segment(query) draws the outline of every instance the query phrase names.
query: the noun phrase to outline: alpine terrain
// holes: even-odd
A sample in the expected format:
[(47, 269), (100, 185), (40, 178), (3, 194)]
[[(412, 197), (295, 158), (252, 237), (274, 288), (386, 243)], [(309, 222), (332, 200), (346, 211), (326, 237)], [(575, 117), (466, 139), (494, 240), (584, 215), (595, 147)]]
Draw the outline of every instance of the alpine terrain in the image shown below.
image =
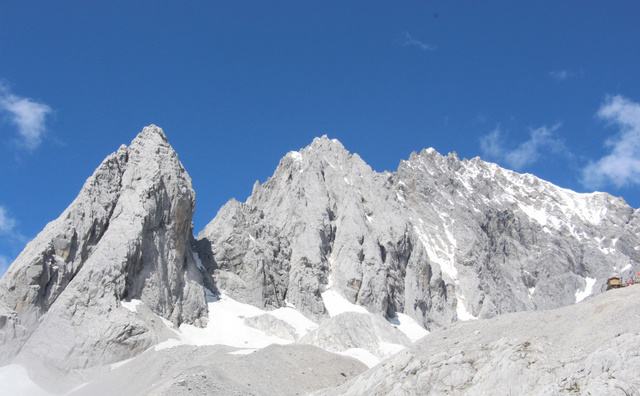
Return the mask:
[(195, 197), (190, 178), (160, 127), (151, 125), (103, 161), (85, 183), (74, 202), (27, 244), (0, 281), (0, 395), (288, 395), (541, 394), (640, 395), (640, 285), (605, 292), (607, 281), (613, 274), (625, 279), (640, 271), (640, 211), (607, 193), (575, 193), (530, 175), (513, 172), (477, 158), (460, 160), (454, 152), (443, 156), (431, 148), (414, 153), (393, 172), (378, 172), (336, 140), (322, 136), (301, 150), (286, 153), (267, 182), (255, 184), (247, 201), (229, 200), (203, 230), (195, 234), (192, 225)]

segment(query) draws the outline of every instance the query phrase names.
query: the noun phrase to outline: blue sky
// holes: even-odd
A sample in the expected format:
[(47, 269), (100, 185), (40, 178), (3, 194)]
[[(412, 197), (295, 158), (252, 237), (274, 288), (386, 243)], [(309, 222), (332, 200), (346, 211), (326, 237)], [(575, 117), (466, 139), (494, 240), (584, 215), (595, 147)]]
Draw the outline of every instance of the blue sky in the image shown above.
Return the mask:
[(634, 207), (640, 206), (640, 49), (639, 2), (629, 1), (514, 2), (510, 1), (413, 1), (287, 2), (131, 1), (87, 2), (83, 1), (4, 1), (0, 11), (0, 267), (15, 258), (22, 246), (68, 205), (99, 162), (122, 143), (128, 143), (143, 126), (152, 123), (162, 126), (192, 177), (197, 194), (196, 230), (201, 228), (231, 196), (245, 200), (255, 180), (267, 179), (285, 152), (307, 145), (314, 137), (325, 133), (338, 139), (378, 170), (392, 170), (413, 151), (431, 146), (443, 153), (455, 151), (462, 157), (482, 156), (508, 167), (533, 173), (559, 185), (581, 191), (603, 190), (625, 198)]

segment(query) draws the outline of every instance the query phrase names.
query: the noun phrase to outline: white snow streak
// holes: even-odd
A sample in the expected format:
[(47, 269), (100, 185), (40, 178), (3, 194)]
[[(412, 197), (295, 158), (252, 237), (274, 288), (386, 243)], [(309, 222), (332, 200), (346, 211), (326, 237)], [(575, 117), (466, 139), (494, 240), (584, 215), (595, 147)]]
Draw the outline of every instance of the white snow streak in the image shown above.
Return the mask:
[(577, 303), (583, 300), (591, 295), (593, 291), (593, 288), (596, 282), (596, 278), (592, 278), (586, 277), (585, 280), (585, 289), (583, 290), (577, 290), (575, 294), (576, 302)]
[(330, 316), (333, 317), (345, 312), (369, 313), (366, 308), (360, 305), (357, 305), (350, 302), (335, 290), (329, 289), (322, 293), (321, 296), (326, 309)]
[(471, 314), (467, 309), (465, 304), (465, 300), (464, 296), (460, 295), (456, 295), (456, 299), (457, 297), (456, 312), (458, 320), (462, 321), (475, 320), (477, 319), (477, 317)]
[(351, 357), (356, 359), (360, 361), (366, 365), (370, 368), (376, 365), (380, 362), (380, 358), (374, 355), (366, 349), (358, 348), (351, 348), (344, 351), (336, 352), (341, 355)]
[(142, 304), (142, 301), (138, 299), (132, 299), (129, 301), (121, 301), (121, 303), (122, 307), (132, 312), (137, 312), (137, 306)]
[(401, 313), (396, 313), (396, 318), (390, 320), (391, 324), (407, 336), (411, 342), (415, 342), (430, 333), (428, 331), (417, 323), (414, 319), (405, 314)]

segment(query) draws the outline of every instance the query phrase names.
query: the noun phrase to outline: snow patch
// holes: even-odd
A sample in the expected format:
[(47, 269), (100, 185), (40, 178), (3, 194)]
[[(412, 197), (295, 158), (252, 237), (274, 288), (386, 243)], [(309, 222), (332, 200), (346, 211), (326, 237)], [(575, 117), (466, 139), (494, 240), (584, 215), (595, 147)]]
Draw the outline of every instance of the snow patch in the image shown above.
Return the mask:
[(155, 351), (158, 351), (171, 348), (182, 345), (187, 344), (187, 343), (180, 339), (171, 338), (166, 340), (155, 345), (154, 348)]
[(429, 331), (424, 328), (417, 323), (414, 319), (407, 315), (402, 313), (396, 313), (396, 317), (390, 320), (389, 320), (392, 325), (403, 333), (407, 336), (411, 342), (415, 342), (425, 336), (429, 334)]
[(458, 277), (458, 272), (454, 264), (454, 258), (455, 241), (451, 233), (447, 230), (444, 232), (448, 240), (446, 243), (438, 234), (433, 237), (423, 230), (424, 224), (422, 219), (419, 220), (421, 226), (414, 225), (414, 229), (420, 241), (425, 249), (430, 260), (438, 264), (442, 272), (448, 276), (453, 283), (457, 283)]
[(456, 308), (456, 312), (458, 320), (463, 321), (474, 320), (478, 319), (478, 318), (470, 313), (467, 309), (465, 304), (465, 300), (464, 296), (460, 295), (456, 295), (457, 301)]
[(254, 306), (238, 302), (225, 295), (221, 294), (218, 300), (208, 304), (209, 310), (209, 321), (206, 327), (202, 328), (187, 324), (182, 324), (179, 329), (182, 341), (187, 344), (196, 345), (214, 345), (218, 344), (231, 346), (239, 348), (263, 348), (272, 344), (287, 344), (291, 342), (277, 337), (268, 335), (262, 331), (246, 325), (243, 319), (250, 317), (261, 315), (266, 312)]
[(620, 271), (623, 272), (627, 271), (632, 268), (632, 265), (629, 263), (623, 267)]
[(266, 311), (251, 305), (238, 302), (223, 293), (217, 298), (208, 295), (210, 300), (208, 304), (209, 317), (207, 326), (202, 328), (187, 324), (182, 324), (177, 330), (168, 320), (163, 320), (164, 324), (175, 333), (176, 338), (171, 338), (154, 346), (156, 351), (175, 347), (179, 345), (224, 345), (250, 350), (260, 349), (272, 344), (290, 344), (292, 341), (269, 335), (262, 331), (245, 324), (245, 318), (268, 314), (273, 316), (292, 326), (301, 337), (311, 330), (316, 329), (317, 325), (295, 309), (290, 307), (279, 308), (273, 311)]
[(267, 313), (287, 323), (293, 327), (299, 337), (304, 335), (309, 332), (318, 328), (317, 324), (306, 317), (301, 313), (295, 309), (291, 307), (282, 307), (275, 310), (268, 312)]
[(122, 301), (120, 302), (122, 307), (132, 312), (136, 313), (137, 311), (137, 306), (143, 304), (141, 300), (137, 299), (132, 299), (129, 301)]
[(535, 221), (542, 226), (546, 226), (549, 222), (550, 218), (549, 214), (545, 210), (537, 209), (531, 206), (520, 204), (518, 206), (527, 216)]
[(10, 364), (5, 366), (0, 367), (0, 395), (23, 396), (51, 396), (54, 394), (47, 392), (33, 381), (28, 375), (26, 368), (17, 364)]
[(370, 368), (376, 366), (380, 361), (380, 359), (367, 350), (360, 348), (351, 348), (341, 352), (337, 352), (338, 354), (354, 358), (360, 361)]
[(584, 290), (577, 290), (575, 294), (576, 302), (577, 303), (583, 300), (591, 295), (593, 291), (593, 288), (596, 282), (596, 278), (592, 278), (586, 277), (585, 280), (585, 286)]
[(379, 342), (379, 349), (380, 351), (385, 357), (390, 356), (405, 349), (405, 346), (399, 344), (386, 342)]
[(302, 159), (302, 155), (300, 152), (296, 151), (290, 151), (290, 152), (286, 154), (291, 158), (296, 161), (301, 161)]
[(125, 365), (131, 361), (135, 359), (134, 358), (130, 358), (117, 362), (113, 363), (109, 365), (110, 369), (110, 370), (114, 370), (124, 365)]
[(345, 312), (369, 313), (366, 308), (362, 306), (354, 304), (350, 302), (335, 290), (329, 289), (322, 293), (321, 296), (326, 309), (330, 317), (333, 317)]

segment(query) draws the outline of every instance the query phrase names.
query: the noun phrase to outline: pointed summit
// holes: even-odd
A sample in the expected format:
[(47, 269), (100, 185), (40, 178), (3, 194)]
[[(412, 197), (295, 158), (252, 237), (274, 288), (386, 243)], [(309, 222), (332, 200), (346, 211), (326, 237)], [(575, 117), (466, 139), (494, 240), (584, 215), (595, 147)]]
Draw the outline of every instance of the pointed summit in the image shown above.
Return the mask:
[(65, 369), (80, 368), (122, 360), (158, 342), (158, 335), (154, 332), (155, 324), (131, 315), (122, 303), (138, 299), (149, 311), (178, 325), (183, 322), (202, 325), (207, 310), (201, 273), (197, 268), (191, 247), (192, 235), (191, 224), (195, 198), (190, 179), (161, 129), (153, 125), (144, 128), (128, 147), (122, 147), (104, 161), (84, 185), (78, 196), (59, 218), (50, 223), (23, 251), (0, 282), (0, 306), (4, 306), (0, 319), (0, 341), (0, 361), (6, 361), (19, 351), (22, 360), (38, 361), (46, 350), (46, 365)]
[(139, 140), (147, 140), (160, 139), (165, 142), (169, 142), (162, 128), (154, 124), (151, 124), (144, 127), (140, 133), (135, 137), (132, 143)]

